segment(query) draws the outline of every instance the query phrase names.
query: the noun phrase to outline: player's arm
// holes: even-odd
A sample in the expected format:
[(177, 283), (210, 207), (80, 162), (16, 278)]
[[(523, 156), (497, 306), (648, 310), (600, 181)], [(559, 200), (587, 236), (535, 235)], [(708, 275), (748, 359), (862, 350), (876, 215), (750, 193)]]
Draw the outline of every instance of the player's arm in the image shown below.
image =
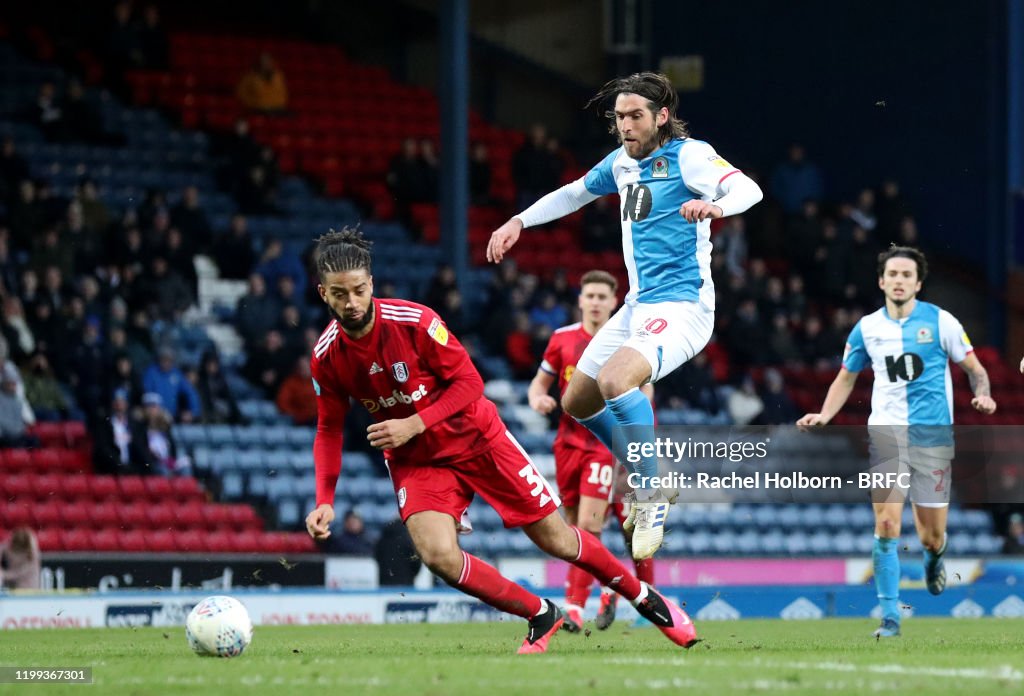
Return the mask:
[(550, 391), (563, 367), (561, 355), (556, 337), (554, 334), (549, 340), (544, 352), (540, 366), (528, 389), (528, 402), (531, 408), (543, 415), (549, 415), (558, 405), (555, 399), (550, 396)]
[(852, 372), (843, 366), (830, 386), (821, 409), (820, 413), (807, 413), (795, 423), (802, 430), (808, 430), (814, 427), (820, 427), (829, 423), (845, 404), (853, 390), (859, 372)]
[(551, 388), (555, 381), (555, 376), (542, 367), (537, 370), (536, 374), (531, 382), (528, 389), (528, 402), (531, 408), (543, 415), (549, 415), (558, 405), (554, 398), (549, 393)]
[(757, 183), (719, 156), (710, 145), (700, 142), (689, 142), (682, 147), (679, 154), (680, 173), (687, 186), (694, 192), (710, 199), (710, 201), (696, 199), (688, 201), (681, 206), (680, 213), (689, 223), (741, 214), (763, 199), (763, 193)]
[(349, 407), (348, 395), (339, 393), (329, 386), (320, 371), (315, 359), (312, 366), (314, 391), (316, 391), (318, 418), (313, 448), (316, 483), (316, 507), (306, 518), (307, 530), (314, 539), (322, 540), (330, 536), (329, 528), (335, 517), (333, 506), (338, 478), (341, 471), (344, 423)]
[(974, 398), (971, 403), (972, 407), (983, 414), (990, 414), (995, 412), (997, 407), (996, 402), (992, 399), (990, 381), (986, 370), (973, 352), (969, 352), (963, 360), (958, 363), (968, 376)]
[(514, 216), (493, 233), (487, 248), (487, 260), (496, 263), (500, 262), (505, 254), (517, 241), (522, 229), (546, 223), (570, 214), (600, 196), (589, 191), (585, 183), (585, 179), (581, 178), (563, 186), (546, 195), (522, 212)]
[(990, 382), (987, 372), (976, 356), (970, 341), (961, 323), (951, 313), (940, 309), (938, 321), (941, 346), (951, 360), (958, 365), (967, 373), (974, 396), (971, 403), (974, 409), (985, 414), (995, 413), (997, 403), (992, 399)]
[(368, 438), (372, 446), (381, 449), (393, 449), (401, 446), (414, 437), (462, 410), (484, 395), (483, 381), (463, 346), (447, 329), (436, 313), (428, 310), (423, 312), (421, 323), (416, 332), (416, 345), (418, 353), (427, 364), (446, 384), (438, 398), (428, 406), (411, 416), (400, 419), (392, 419), (371, 425), (368, 429)]

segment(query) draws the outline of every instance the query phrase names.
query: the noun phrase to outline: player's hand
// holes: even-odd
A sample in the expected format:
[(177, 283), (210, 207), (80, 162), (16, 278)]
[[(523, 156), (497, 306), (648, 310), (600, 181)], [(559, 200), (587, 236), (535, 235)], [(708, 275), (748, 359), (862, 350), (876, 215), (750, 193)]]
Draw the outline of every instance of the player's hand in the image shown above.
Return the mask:
[(976, 410), (986, 415), (994, 413), (997, 408), (996, 402), (989, 396), (977, 396), (972, 399), (971, 406)]
[(505, 253), (517, 242), (523, 227), (522, 222), (517, 218), (513, 217), (493, 232), (488, 244), (486, 252), (486, 257), (489, 262), (498, 263), (502, 260)]
[(316, 540), (322, 540), (330, 537), (330, 524), (335, 520), (335, 514), (332, 506), (327, 504), (322, 504), (308, 514), (306, 521), (306, 527), (309, 534)]
[(824, 419), (820, 413), (807, 413), (796, 422), (796, 425), (800, 431), (806, 432), (816, 428), (823, 427), (829, 422)]
[(373, 424), (367, 428), (369, 444), (378, 449), (393, 449), (403, 445), (411, 439), (425, 430), (423, 422), (419, 415), (415, 415), (402, 419), (393, 419)]
[(698, 222), (707, 219), (717, 219), (723, 217), (723, 211), (719, 206), (700, 200), (694, 199), (688, 201), (682, 205), (679, 212), (687, 222)]
[(558, 405), (554, 398), (548, 394), (544, 394), (540, 396), (529, 398), (529, 404), (532, 409), (543, 415), (549, 415)]

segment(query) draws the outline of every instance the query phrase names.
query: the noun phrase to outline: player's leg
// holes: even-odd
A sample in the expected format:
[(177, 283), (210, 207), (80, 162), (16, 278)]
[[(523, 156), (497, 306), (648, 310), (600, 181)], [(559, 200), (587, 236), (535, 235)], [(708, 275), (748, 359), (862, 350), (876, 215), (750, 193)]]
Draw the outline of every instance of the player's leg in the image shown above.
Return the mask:
[[(910, 449), (912, 475), (910, 495), (916, 528), (924, 550), (924, 566), (926, 587), (932, 595), (942, 594), (947, 580), (943, 558), (947, 545), (947, 523), (950, 492), (951, 461), (954, 454), (952, 446), (916, 447)], [(927, 435), (939, 435), (941, 432), (928, 432)]]
[(638, 580), (590, 533), (568, 525), (559, 515), (551, 515), (522, 528), (540, 549), (549, 554), (579, 566), (598, 579), (600, 583), (613, 589), (632, 603), (640, 615), (647, 619), (674, 643), (688, 648), (697, 642), (696, 631), (688, 615), (680, 608), (652, 587)]
[(562, 614), (554, 604), (537, 596), (504, 577), (492, 566), (459, 548), (457, 537), (457, 524), (473, 499), (473, 491), (448, 467), (432, 467), (428, 465), (392, 466), (389, 470), (398, 501), (400, 514), (407, 527), (418, 555), (431, 571), (451, 586), (500, 610), (528, 619), (530, 628), (519, 653), (544, 652), (550, 638), (562, 625)]
[[(556, 439), (554, 450), (557, 486), (563, 505), (563, 512), (570, 525), (576, 525), (580, 499), (580, 478), (582, 471), (582, 451), (577, 448), (566, 446), (563, 441)], [(565, 605), (563, 609), (566, 618), (562, 628), (572, 634), (583, 630), (583, 617), (586, 598), (584, 593), (588, 593), (594, 579), (584, 571), (570, 564), (568, 568), (565, 584)]]
[(947, 546), (947, 535), (948, 503), (922, 503), (913, 505), (915, 525), (924, 550), (925, 585), (932, 595), (942, 594), (946, 584), (946, 574), (943, 559)]
[(590, 430), (610, 451), (614, 452), (614, 430), (617, 424), (615, 416), (607, 407), (597, 381), (599, 373), (604, 365), (629, 336), (629, 322), (632, 311), (627, 305), (618, 310), (598, 332), (587, 346), (577, 365), (562, 397), (562, 406), (565, 411)]
[(489, 454), (459, 467), (458, 475), (493, 506), (502, 518), (506, 527), (522, 527), (535, 544), (550, 555), (572, 563), (596, 578), (600, 583), (611, 587), (634, 603), (638, 610), (675, 643), (688, 647), (696, 640), (696, 633), (688, 616), (654, 589), (642, 584), (593, 536), (567, 524), (557, 510), (560, 500), (514, 437), (506, 431), (506, 437), (494, 440)]
[(876, 637), (892, 637), (900, 634), (899, 582), (901, 573), (898, 551), (902, 512), (904, 504), (902, 499), (898, 502), (873, 502), (875, 517), (875, 531), (872, 558), (876, 590), (882, 613), (882, 623), (875, 633)]
[[(654, 382), (673, 371), (703, 349), (712, 334), (715, 313), (699, 302), (663, 302), (637, 305), (630, 319), (630, 335), (603, 367), (598, 376), (598, 384), (609, 408), (617, 418), (620, 438), (630, 443), (654, 443), (654, 409), (639, 387), (648, 382)], [(662, 543), (665, 521), (676, 491), (661, 491), (651, 480), (658, 475), (658, 458), (652, 453), (641, 452), (633, 452), (633, 469), (641, 477), (630, 521), (634, 526), (632, 537), (632, 553), (635, 560), (652, 557)], [(628, 456), (624, 462), (628, 466), (631, 460)]]

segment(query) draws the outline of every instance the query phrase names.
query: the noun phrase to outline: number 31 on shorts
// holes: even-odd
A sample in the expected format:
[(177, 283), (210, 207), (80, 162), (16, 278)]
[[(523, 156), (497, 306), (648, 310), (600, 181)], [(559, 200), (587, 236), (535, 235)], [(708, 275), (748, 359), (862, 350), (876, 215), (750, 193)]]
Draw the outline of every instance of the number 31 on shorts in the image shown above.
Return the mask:
[(539, 506), (543, 507), (553, 499), (553, 495), (549, 488), (546, 481), (536, 468), (531, 461), (518, 472), (519, 476), (525, 479), (527, 484), (533, 487), (529, 494), (533, 497), (540, 496), (539, 502)]

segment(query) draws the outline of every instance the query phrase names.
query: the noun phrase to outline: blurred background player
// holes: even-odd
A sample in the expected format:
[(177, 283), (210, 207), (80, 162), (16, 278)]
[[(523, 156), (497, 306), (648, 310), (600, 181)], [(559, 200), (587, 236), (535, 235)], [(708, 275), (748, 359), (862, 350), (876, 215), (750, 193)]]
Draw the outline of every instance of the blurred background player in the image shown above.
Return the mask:
[[(583, 177), (548, 194), (493, 232), (487, 248), (487, 259), (498, 263), (517, 241), (522, 229), (558, 219), (607, 194), (620, 194), (623, 246), (630, 288), (623, 305), (588, 345), (562, 398), (562, 407), (614, 451), (613, 433), (619, 425), (619, 439), (653, 442), (654, 413), (650, 401), (638, 388), (666, 376), (702, 350), (710, 338), (714, 324), (715, 297), (710, 268), (710, 220), (744, 212), (763, 198), (759, 186), (717, 154), (708, 143), (690, 138), (686, 124), (675, 116), (679, 95), (666, 76), (646, 71), (607, 82), (588, 103), (599, 108), (612, 99), (614, 108), (606, 113), (621, 144)], [(635, 559), (650, 558), (661, 545), (667, 513), (673, 493), (646, 486), (638, 489), (627, 527), (632, 526), (632, 554)], [(658, 459), (649, 456), (635, 466), (641, 477), (655, 477), (658, 471)]]
[[(945, 589), (946, 575), (942, 558), (946, 548), (946, 532), (950, 487), (950, 462), (953, 456), (953, 396), (948, 361), (952, 360), (968, 374), (973, 393), (972, 407), (984, 414), (994, 413), (997, 405), (991, 397), (988, 374), (978, 360), (960, 322), (948, 312), (916, 298), (928, 271), (924, 255), (916, 248), (894, 246), (878, 256), (878, 283), (885, 296), (885, 306), (857, 322), (848, 339), (841, 369), (829, 389), (820, 413), (808, 413), (796, 422), (804, 430), (828, 424), (849, 398), (860, 370), (870, 364), (874, 372), (871, 411), (868, 421), (872, 471), (911, 473), (910, 494), (918, 534), (923, 546), (927, 589), (935, 596)], [(900, 635), (899, 583), (900, 568), (897, 550), (903, 506), (908, 489), (874, 490), (875, 536), (873, 555), (875, 584), (882, 611), (882, 624), (875, 632), (876, 638)]]
[(467, 528), (466, 511), (477, 492), (500, 514), (506, 527), (520, 527), (541, 550), (574, 564), (625, 596), (672, 641), (687, 648), (697, 640), (690, 617), (651, 587), (633, 577), (592, 534), (567, 525), (558, 512), (559, 499), (500, 418), (494, 404), (483, 396), (483, 382), (464, 348), (430, 308), (412, 302), (374, 299), (369, 244), (356, 229), (322, 235), (315, 251), (320, 295), (334, 317), (312, 350), (311, 368), (319, 415), (314, 450), (317, 491), (316, 507), (306, 518), (307, 531), (317, 540), (328, 538), (337, 481), (340, 473), (344, 423), (351, 397), (360, 401), (376, 422), (368, 427), (369, 444), (383, 451), (401, 514), (419, 556), (432, 572), (452, 586), (496, 608), (527, 619), (530, 627), (519, 653), (545, 653), (549, 639), (564, 623), (560, 609), (502, 576), (494, 567), (460, 549), (456, 533)]
[[(554, 445), (557, 484), (567, 521), (600, 538), (614, 490), (615, 476), (615, 457), (596, 437), (563, 411)], [(563, 394), (581, 356), (593, 337), (609, 319), (617, 304), (616, 292), (618, 283), (609, 272), (593, 269), (582, 276), (578, 303), (582, 321), (557, 329), (552, 335), (545, 350), (542, 362), (528, 389), (529, 406), (544, 416), (551, 413), (559, 406), (549, 392), (557, 379), (559, 394)], [(595, 578), (575, 566), (570, 566), (566, 582), (566, 620), (562, 627), (571, 632), (581, 631), (583, 624), (583, 611)], [(610, 592), (602, 592), (597, 624), (599, 629), (606, 629), (614, 619), (617, 595)], [(635, 561), (638, 579), (653, 583), (653, 560)], [(649, 399), (653, 393), (653, 387), (648, 384), (642, 389)]]

